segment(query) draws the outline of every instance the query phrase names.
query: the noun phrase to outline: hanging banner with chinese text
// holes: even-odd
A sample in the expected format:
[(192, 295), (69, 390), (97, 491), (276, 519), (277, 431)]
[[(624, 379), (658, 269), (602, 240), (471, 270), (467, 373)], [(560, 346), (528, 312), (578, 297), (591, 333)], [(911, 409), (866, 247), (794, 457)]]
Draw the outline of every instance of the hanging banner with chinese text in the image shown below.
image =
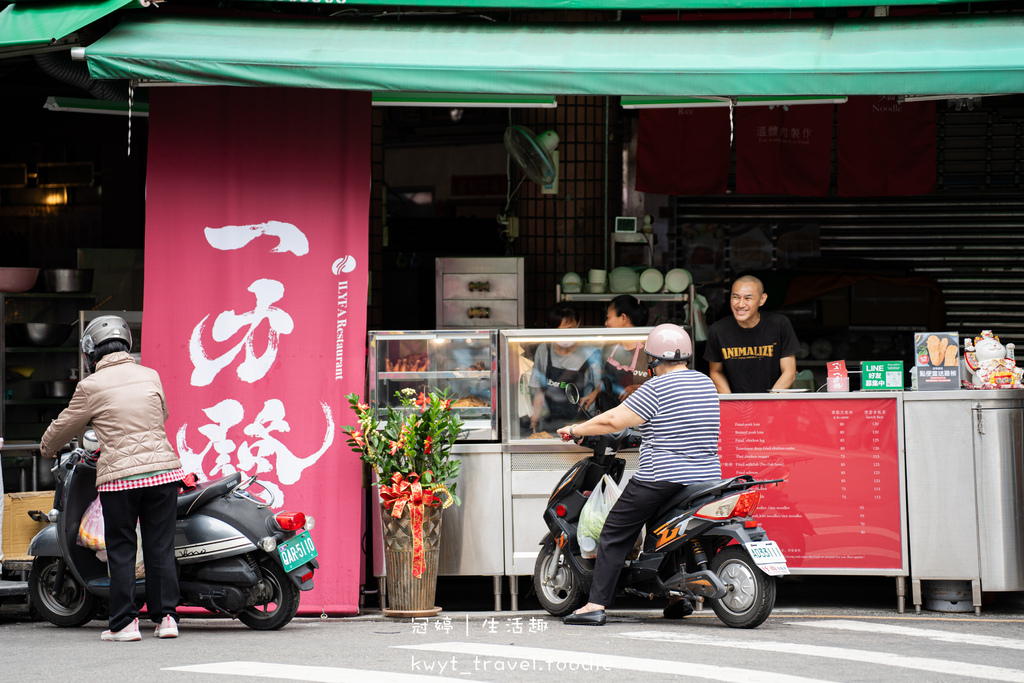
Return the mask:
[(740, 107), (735, 110), (736, 132), (736, 176), (737, 192), (744, 194), (781, 194), (803, 196), (824, 196), (829, 192), (833, 125), (833, 104), (762, 107)]
[(724, 107), (700, 108), (642, 109), (639, 115), (635, 190), (642, 192), (671, 195), (706, 195), (726, 192), (730, 165), (729, 111)]
[(186, 468), (209, 480), (233, 473), (257, 474), (275, 500), (272, 508), (305, 512), (318, 520), (313, 534), (320, 560), (313, 591), (302, 593), (300, 613), (357, 613), (360, 583), (362, 519), (361, 463), (347, 445), (340, 427), (353, 420), (344, 394), (364, 391), (368, 242), (370, 94), (313, 89), (208, 88), (152, 89), (150, 103), (142, 361), (161, 373), (170, 411), (167, 432)]
[(837, 170), (838, 192), (839, 196), (907, 196), (927, 194), (935, 190), (937, 179), (936, 113), (934, 101), (902, 102), (895, 96), (850, 96), (847, 103), (838, 106), (837, 125)]

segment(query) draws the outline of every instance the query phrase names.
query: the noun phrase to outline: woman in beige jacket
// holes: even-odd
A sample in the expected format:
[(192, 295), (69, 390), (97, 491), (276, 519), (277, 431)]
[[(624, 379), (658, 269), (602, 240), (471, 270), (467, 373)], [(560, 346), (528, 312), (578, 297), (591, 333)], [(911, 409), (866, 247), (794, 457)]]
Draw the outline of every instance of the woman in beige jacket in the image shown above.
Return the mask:
[(135, 594), (136, 520), (141, 528), (145, 569), (148, 616), (157, 624), (155, 636), (170, 639), (178, 635), (176, 609), (179, 599), (173, 540), (177, 506), (178, 484), (185, 474), (163, 427), (168, 415), (162, 386), (157, 372), (137, 364), (129, 353), (133, 342), (127, 323), (118, 316), (102, 316), (88, 324), (80, 346), (93, 373), (80, 381), (68, 406), (42, 436), (41, 449), (44, 456), (55, 457), (63, 445), (91, 424), (101, 447), (97, 468), (97, 480), (104, 520), (104, 532), (110, 578), (110, 599), (109, 628), (100, 635), (104, 641), (140, 641)]

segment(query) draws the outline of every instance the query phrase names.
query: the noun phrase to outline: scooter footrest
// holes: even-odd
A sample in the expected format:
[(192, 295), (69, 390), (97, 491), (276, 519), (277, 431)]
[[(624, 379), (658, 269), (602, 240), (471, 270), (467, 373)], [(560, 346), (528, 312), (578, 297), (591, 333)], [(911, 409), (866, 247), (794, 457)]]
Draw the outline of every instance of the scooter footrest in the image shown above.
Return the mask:
[(695, 595), (707, 598), (716, 599), (726, 596), (727, 590), (725, 586), (716, 574), (708, 570), (704, 570), (689, 574), (684, 575), (683, 580), (683, 587)]

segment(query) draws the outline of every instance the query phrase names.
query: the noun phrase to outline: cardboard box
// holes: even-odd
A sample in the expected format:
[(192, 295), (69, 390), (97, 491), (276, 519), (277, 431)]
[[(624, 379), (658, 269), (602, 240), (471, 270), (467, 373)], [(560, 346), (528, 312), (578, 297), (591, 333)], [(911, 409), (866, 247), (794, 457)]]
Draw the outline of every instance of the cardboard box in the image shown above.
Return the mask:
[(5, 494), (2, 524), (2, 549), (5, 561), (27, 557), (27, 548), (33, 537), (47, 525), (46, 521), (36, 522), (27, 513), (31, 510), (38, 510), (46, 514), (53, 508), (54, 491), (36, 491)]

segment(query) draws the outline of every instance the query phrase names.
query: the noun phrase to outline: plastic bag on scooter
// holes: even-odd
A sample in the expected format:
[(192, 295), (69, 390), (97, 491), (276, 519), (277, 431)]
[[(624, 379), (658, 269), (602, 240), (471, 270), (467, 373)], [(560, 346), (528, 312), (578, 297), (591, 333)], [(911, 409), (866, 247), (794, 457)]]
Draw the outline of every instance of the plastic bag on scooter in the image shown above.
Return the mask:
[(597, 486), (592, 492), (587, 502), (581, 510), (577, 532), (577, 537), (580, 544), (582, 556), (586, 558), (596, 557), (598, 540), (608, 514), (619, 497), (621, 490), (612, 477), (605, 473)]
[[(99, 496), (89, 506), (84, 514), (80, 525), (77, 544), (95, 551), (98, 559), (103, 562), (107, 561), (105, 538), (105, 530), (102, 507)], [(135, 578), (144, 578), (145, 574), (140, 524), (136, 524), (136, 537), (137, 547), (135, 567)]]
[(77, 541), (79, 545), (95, 551), (102, 551), (106, 549), (104, 538), (104, 523), (102, 509), (99, 496), (87, 508), (81, 520)]

